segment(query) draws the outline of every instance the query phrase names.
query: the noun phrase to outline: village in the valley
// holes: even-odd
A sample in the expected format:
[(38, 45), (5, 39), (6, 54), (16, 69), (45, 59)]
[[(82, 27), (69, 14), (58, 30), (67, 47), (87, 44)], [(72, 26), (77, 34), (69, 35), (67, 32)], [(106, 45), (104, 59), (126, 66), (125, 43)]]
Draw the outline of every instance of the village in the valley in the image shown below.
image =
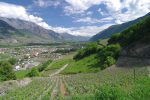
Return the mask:
[[(37, 66), (42, 63), (48, 60), (56, 60), (60, 59), (63, 55), (66, 55), (69, 51), (74, 50), (78, 48), (77, 46), (73, 47), (75, 46), (64, 46), (60, 47), (50, 46), (23, 46), (25, 47), (21, 47), (7, 48), (0, 48), (0, 54), (6, 55), (4, 54), (6, 54), (10, 56), (11, 57), (15, 58), (17, 61), (17, 62), (13, 68), (15, 69), (13, 70), (24, 70), (29, 69), (33, 67)], [(63, 52), (66, 51), (67, 51), (67, 52)]]

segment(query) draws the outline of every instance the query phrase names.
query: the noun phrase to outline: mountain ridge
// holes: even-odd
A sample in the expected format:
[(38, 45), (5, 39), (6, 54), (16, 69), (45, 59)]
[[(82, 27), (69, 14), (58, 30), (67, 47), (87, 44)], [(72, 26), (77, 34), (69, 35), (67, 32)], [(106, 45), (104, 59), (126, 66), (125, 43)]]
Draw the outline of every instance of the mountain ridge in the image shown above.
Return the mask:
[(131, 21), (127, 22), (121, 24), (113, 25), (102, 31), (92, 37), (91, 37), (89, 41), (97, 41), (99, 39), (103, 39), (111, 37), (113, 34), (119, 33), (123, 31), (124, 30), (137, 22), (142, 19), (146, 16), (150, 16), (150, 11), (149, 13), (143, 16)]
[[(0, 22), (5, 22), (6, 26), (9, 26), (9, 27), (5, 27), (5, 30), (9, 30), (10, 26), (11, 27), (14, 31), (15, 35), (12, 35), (10, 32), (1, 32), (1, 37), (5, 38), (3, 39), (1, 38), (0, 44), (3, 40), (5, 43), (5, 40), (10, 40), (12, 39), (19, 42), (26, 43), (48, 43), (55, 42), (72, 41), (86, 41), (90, 38), (85, 37), (77, 38), (77, 36), (71, 35), (67, 33), (65, 35), (60, 33), (58, 33), (52, 30), (46, 29), (32, 22), (21, 20), (20, 19), (8, 18), (0, 17)], [(7, 34), (9, 37), (9, 38), (3, 35), (7, 33)], [(5, 24), (0, 23), (1, 26)], [(9, 42), (7, 43), (9, 43), (13, 42), (11, 41)]]

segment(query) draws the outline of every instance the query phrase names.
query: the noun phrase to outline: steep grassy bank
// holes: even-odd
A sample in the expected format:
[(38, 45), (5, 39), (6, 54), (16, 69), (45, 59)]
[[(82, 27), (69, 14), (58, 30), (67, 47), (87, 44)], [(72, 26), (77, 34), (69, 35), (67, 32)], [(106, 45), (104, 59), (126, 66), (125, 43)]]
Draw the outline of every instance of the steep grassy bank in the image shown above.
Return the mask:
[[(68, 64), (68, 67), (61, 72), (61, 74), (70, 74), (85, 73), (92, 72), (96, 72), (100, 71), (100, 68), (98, 63), (98, 59), (96, 55), (94, 53), (93, 55), (83, 58), (85, 59), (77, 60), (79, 61), (73, 60), (73, 54), (72, 56), (71, 54), (72, 57), (67, 57), (63, 59), (61, 59), (57, 61), (52, 62), (49, 67), (45, 69), (44, 73), (50, 72), (59, 69), (65, 65), (66, 64)], [(69, 54), (68, 56), (70, 56)]]

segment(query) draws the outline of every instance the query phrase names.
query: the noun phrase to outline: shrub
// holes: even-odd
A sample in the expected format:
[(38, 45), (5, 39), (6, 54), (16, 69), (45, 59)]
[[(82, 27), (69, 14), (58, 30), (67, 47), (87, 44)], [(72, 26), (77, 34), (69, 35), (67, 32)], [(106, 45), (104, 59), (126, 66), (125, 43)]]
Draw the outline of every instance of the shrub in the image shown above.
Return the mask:
[(0, 64), (0, 80), (4, 81), (14, 79), (16, 79), (16, 77), (11, 64), (7, 61), (1, 61)]
[(32, 68), (32, 70), (26, 75), (30, 77), (39, 76), (39, 70), (38, 72), (37, 68)]
[(111, 66), (116, 63), (116, 61), (113, 57), (109, 56), (108, 55), (104, 61), (104, 63), (101, 69), (104, 69), (110, 66)]
[(119, 54), (121, 50), (121, 48), (119, 44), (115, 44), (107, 46), (100, 50), (99, 51), (98, 55), (100, 66), (101, 64), (101, 69), (104, 69), (116, 63), (116, 61), (119, 56)]
[(121, 50), (121, 46), (118, 44), (112, 44), (114, 45), (110, 45), (106, 47), (99, 51), (99, 57), (101, 57), (105, 59), (106, 58), (108, 57), (106, 56), (110, 56), (116, 59), (117, 59)]

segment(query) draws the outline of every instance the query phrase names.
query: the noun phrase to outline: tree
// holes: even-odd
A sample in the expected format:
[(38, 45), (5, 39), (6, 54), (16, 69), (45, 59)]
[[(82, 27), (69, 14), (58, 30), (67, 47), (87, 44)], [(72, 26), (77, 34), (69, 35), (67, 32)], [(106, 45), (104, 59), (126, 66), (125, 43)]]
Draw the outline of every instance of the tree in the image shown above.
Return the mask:
[(1, 61), (0, 64), (0, 80), (5, 81), (7, 80), (16, 79), (16, 78), (15, 74), (11, 65), (8, 61)]
[(107, 58), (105, 57), (110, 56), (116, 59), (117, 59), (121, 50), (121, 46), (118, 44), (112, 44), (114, 45), (110, 45), (104, 48), (99, 51), (99, 57), (102, 58)]

